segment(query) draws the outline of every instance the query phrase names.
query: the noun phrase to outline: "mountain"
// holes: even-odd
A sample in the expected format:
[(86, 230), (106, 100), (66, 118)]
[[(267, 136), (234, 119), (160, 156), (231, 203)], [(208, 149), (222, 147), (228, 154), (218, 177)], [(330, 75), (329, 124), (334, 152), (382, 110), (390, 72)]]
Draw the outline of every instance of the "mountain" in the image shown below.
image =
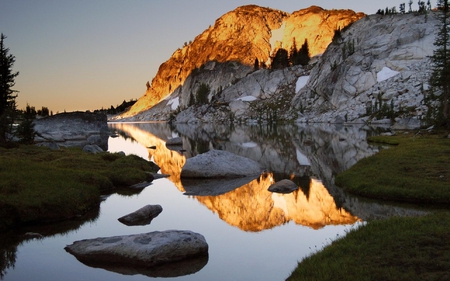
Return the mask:
[[(210, 70), (220, 64), (225, 64), (219, 72), (227, 72), (226, 79), (214, 82), (216, 92), (251, 73), (256, 59), (262, 64), (270, 64), (270, 59), (280, 47), (289, 51), (295, 43), (298, 49), (307, 40), (311, 57), (323, 53), (333, 38), (335, 30), (341, 29), (365, 16), (361, 13), (356, 13), (350, 10), (327, 10), (314, 6), (290, 14), (282, 11), (251, 5), (239, 7), (216, 20), (215, 24), (196, 37), (192, 42), (175, 51), (171, 57), (161, 65), (151, 84), (147, 84), (147, 91), (134, 105), (131, 109), (119, 118), (128, 118), (140, 114), (153, 107), (178, 89), (184, 85), (189, 77), (202, 71), (208, 64)], [(189, 102), (185, 96), (180, 102), (185, 105)], [(159, 117), (167, 117), (166, 113)]]
[[(314, 6), (291, 14), (255, 6), (245, 6), (237, 9), (218, 19), (215, 25), (197, 37), (194, 42), (177, 51), (161, 68), (148, 91), (127, 114), (115, 118), (130, 121), (170, 120), (179, 123), (211, 122), (226, 123), (260, 123), (278, 121), (294, 121), (298, 123), (353, 123), (380, 125), (390, 125), (398, 129), (413, 129), (425, 124), (427, 118), (439, 111), (439, 103), (429, 98), (440, 95), (428, 83), (433, 68), (429, 57), (433, 54), (438, 22), (435, 11), (366, 16), (345, 10), (327, 11)], [(289, 50), (294, 43), (298, 46), (307, 39), (311, 55), (315, 55), (307, 66), (296, 65), (278, 69), (269, 69), (265, 67), (254, 67), (255, 59), (268, 65), (279, 48)], [(245, 25), (231, 25), (231, 22), (239, 22)], [(159, 81), (164, 77), (173, 83)], [(249, 38), (260, 38), (254, 34), (262, 36), (263, 40)], [(262, 47), (254, 43), (262, 41)]]
[(427, 114), (429, 105), (425, 97), (430, 93), (431, 88), (428, 82), (432, 69), (429, 58), (433, 53), (436, 27), (438, 23), (434, 11), (427, 14), (414, 13), (387, 15), (370, 15), (361, 20), (356, 22), (342, 33), (342, 37), (331, 44), (311, 71), (309, 78), (296, 93), (291, 103), (291, 113), (300, 112), (297, 121), (302, 122), (322, 122), (341, 123), (345, 122), (360, 123), (391, 123), (393, 118), (398, 128), (417, 127)]

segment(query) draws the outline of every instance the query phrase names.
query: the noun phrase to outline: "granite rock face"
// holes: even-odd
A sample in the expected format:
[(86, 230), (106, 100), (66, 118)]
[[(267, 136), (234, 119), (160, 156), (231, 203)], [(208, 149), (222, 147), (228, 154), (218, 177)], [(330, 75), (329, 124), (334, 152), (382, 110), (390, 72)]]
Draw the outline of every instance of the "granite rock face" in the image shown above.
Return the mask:
[(430, 90), (428, 83), (432, 68), (428, 57), (433, 54), (436, 22), (435, 11), (426, 16), (413, 13), (387, 16), (371, 15), (352, 24), (349, 28), (342, 32), (342, 37), (330, 45), (311, 72), (308, 82), (298, 91), (293, 99), (291, 112), (300, 112), (298, 122), (323, 122), (340, 123), (347, 122), (356, 123), (373, 122), (377, 123), (381, 119), (386, 119), (389, 111), (394, 112), (397, 117), (396, 122), (400, 122), (404, 118), (411, 118), (419, 120), (426, 114), (427, 108), (424, 98)]
[[(167, 90), (167, 83), (163, 84), (166, 88), (155, 94), (156, 89), (163, 89), (157, 82), (140, 101), (141, 106), (134, 108), (135, 111), (119, 117), (129, 121), (170, 120), (179, 123), (269, 123), (275, 121), (295, 121), (299, 123), (351, 123), (355, 124), (392, 125), (399, 129), (414, 129), (420, 127), (430, 108), (438, 109), (438, 103), (427, 98), (434, 91), (428, 83), (432, 68), (429, 56), (433, 54), (437, 21), (435, 10), (426, 15), (414, 13), (389, 15), (375, 15), (365, 16), (347, 11), (328, 11), (315, 7), (295, 12), (291, 15), (253, 6), (245, 6), (229, 13), (183, 49), (175, 61), (175, 55), (163, 66), (165, 76), (157, 75), (156, 80), (166, 77), (179, 77)], [(248, 43), (245, 59), (237, 60), (241, 51), (235, 50), (251, 32), (254, 27), (266, 42), (258, 46), (271, 56), (279, 48), (290, 49), (294, 41), (297, 46), (302, 45), (302, 40), (307, 39), (313, 57), (308, 67), (294, 66), (278, 70), (256, 69), (249, 59), (270, 63), (269, 56), (261, 57), (252, 42)], [(191, 105), (192, 101), (201, 84), (208, 84), (210, 88), (206, 103)], [(251, 22), (254, 14), (248, 11), (257, 11), (261, 15), (271, 14), (264, 20), (271, 21), (263, 27), (266, 31), (258, 30), (260, 21)], [(191, 64), (189, 56), (203, 46), (205, 55), (198, 64)], [(236, 22), (249, 23), (241, 28), (239, 33), (231, 33), (240, 25)], [(196, 67), (195, 71), (184, 71), (183, 64)], [(341, 35), (332, 40), (336, 28), (341, 28)], [(223, 54), (227, 54), (218, 59), (214, 54)], [(241, 18), (242, 14), (247, 15), (249, 20)]]
[[(191, 42), (176, 50), (170, 58), (160, 66), (159, 71), (153, 79), (146, 92), (122, 118), (129, 118), (153, 107), (186, 83), (187, 78), (207, 67), (208, 62), (230, 63), (240, 69), (231, 76), (215, 76), (221, 80), (220, 84), (224, 87), (239, 79), (243, 78), (252, 70), (256, 59), (261, 63), (270, 63), (270, 57), (274, 55), (279, 48), (283, 48), (289, 51), (295, 42), (298, 49), (307, 39), (311, 56), (323, 53), (333, 37), (335, 29), (342, 28), (364, 16), (362, 13), (356, 13), (350, 10), (325, 10), (319, 7), (315, 6), (300, 10), (291, 14), (281, 11), (253, 5), (239, 7), (223, 15), (219, 19)], [(217, 90), (217, 86), (211, 88)]]
[(102, 114), (82, 112), (72, 112), (68, 113), (62, 113), (40, 119), (34, 119), (34, 130), (39, 134), (35, 139), (35, 141), (38, 145), (48, 143), (55, 143), (60, 146), (76, 146), (83, 147), (86, 145), (96, 145), (105, 150), (107, 150), (108, 138), (108, 128), (106, 115)]

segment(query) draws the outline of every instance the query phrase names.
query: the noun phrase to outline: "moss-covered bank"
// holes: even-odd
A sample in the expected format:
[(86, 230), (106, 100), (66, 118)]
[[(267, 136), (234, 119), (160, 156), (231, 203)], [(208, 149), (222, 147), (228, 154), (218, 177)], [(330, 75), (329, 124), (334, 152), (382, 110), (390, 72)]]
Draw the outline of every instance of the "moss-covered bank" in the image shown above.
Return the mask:
[(22, 146), (18, 148), (6, 149), (0, 147), (0, 230), (27, 223), (59, 220), (81, 215), (91, 208), (98, 206), (100, 199), (100, 192), (118, 187), (129, 186), (144, 181), (150, 181), (154, 178), (150, 172), (156, 172), (158, 168), (152, 163), (134, 155), (126, 156), (119, 154), (103, 153), (93, 154), (85, 152), (78, 148), (63, 148), (59, 150), (51, 150), (47, 148), (32, 146)]
[(422, 217), (394, 218), (381, 221), (375, 221), (348, 233), (345, 237), (334, 242), (322, 251), (303, 260), (287, 280), (356, 280), (360, 281), (369, 280), (402, 280), (407, 281), (422, 280), (450, 280), (450, 225), (450, 214), (446, 212), (440, 212)]
[[(322, 251), (304, 259), (287, 280), (450, 280), (450, 218), (450, 211), (439, 211), (422, 217), (392, 218), (386, 220), (370, 222), (358, 229), (350, 231), (346, 236), (334, 242)], [(381, 150), (378, 154), (362, 160), (347, 171), (337, 176), (336, 183), (350, 193), (372, 198), (432, 205), (438, 205), (443, 208), (450, 206), (450, 139), (437, 135), (415, 136), (411, 134), (403, 134), (393, 137), (372, 137), (370, 141), (384, 144), (395, 145)]]
[(376, 137), (368, 140), (380, 143), (399, 144), (382, 150), (377, 154), (360, 161), (348, 170), (337, 176), (336, 184), (350, 193), (371, 198), (425, 204), (450, 204), (450, 139), (434, 135), (415, 137), (411, 134), (403, 134), (395, 137)]

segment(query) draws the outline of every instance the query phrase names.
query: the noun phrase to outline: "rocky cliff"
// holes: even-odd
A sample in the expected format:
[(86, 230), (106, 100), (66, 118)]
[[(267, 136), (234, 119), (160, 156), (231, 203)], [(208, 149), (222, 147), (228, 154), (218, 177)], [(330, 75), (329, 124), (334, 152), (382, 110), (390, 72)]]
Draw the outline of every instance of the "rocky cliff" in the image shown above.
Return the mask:
[[(211, 69), (211, 63), (231, 63), (231, 69), (219, 73), (225, 73), (227, 77), (214, 76), (221, 81), (215, 81), (211, 88), (216, 90), (224, 88), (252, 73), (256, 58), (261, 64), (270, 63), (270, 58), (280, 47), (290, 51), (294, 43), (298, 48), (307, 40), (311, 56), (322, 54), (330, 43), (336, 29), (340, 29), (362, 18), (364, 14), (346, 10), (327, 10), (314, 6), (290, 14), (277, 10), (250, 5), (238, 8), (222, 16), (218, 20), (190, 43), (175, 51), (171, 58), (161, 65), (158, 72), (148, 87), (146, 92), (127, 113), (123, 114), (121, 118), (134, 116), (153, 107), (169, 95), (177, 91), (182, 93), (181, 86), (186, 91), (192, 92), (196, 90), (194, 76), (203, 70), (208, 63)], [(189, 76), (194, 83), (188, 83), (189, 87), (184, 86)], [(179, 109), (171, 104), (172, 111)], [(162, 116), (155, 116), (152, 118), (157, 119)], [(184, 105), (188, 102), (185, 96)], [(167, 113), (162, 115), (167, 117)]]
[[(154, 84), (128, 115), (119, 117), (129, 121), (172, 120), (179, 123), (206, 122), (243, 122), (248, 123), (282, 121), (295, 121), (301, 123), (343, 123), (394, 124), (395, 128), (417, 128), (436, 105), (426, 97), (432, 90), (428, 83), (432, 67), (428, 56), (433, 55), (436, 24), (436, 12), (365, 16), (348, 11), (326, 11), (316, 6), (290, 14), (254, 6), (245, 6), (226, 14), (192, 43), (180, 51), (187, 55), (179, 57), (177, 84), (162, 83), (167, 89), (163, 91)], [(295, 43), (298, 47), (306, 38), (310, 44), (311, 55), (316, 55), (307, 66), (293, 66), (282, 69), (255, 68), (253, 64), (256, 57), (260, 61), (269, 61), (277, 48), (289, 49)], [(253, 26), (259, 28), (262, 23), (264, 31), (255, 32), (264, 36), (265, 48), (256, 48), (252, 40), (248, 40)], [(204, 85), (209, 86), (205, 102), (193, 103), (195, 96)], [(231, 32), (226, 23), (231, 21), (248, 22), (237, 31)], [(245, 17), (245, 13), (252, 14), (248, 18), (253, 19), (256, 13), (260, 17), (257, 25)], [(194, 52), (198, 42), (203, 42), (203, 52)], [(173, 56), (162, 68), (174, 67)], [(332, 33), (347, 24), (338, 35), (332, 38)], [(243, 37), (247, 40), (248, 48), (243, 51)], [(154, 80), (160, 79), (162, 74), (158, 73)], [(152, 94), (156, 89), (160, 89), (159, 94)], [(238, 50), (233, 50), (235, 41)]]
[(405, 120), (417, 124), (427, 112), (425, 97), (430, 88), (428, 81), (431, 71), (431, 66), (428, 57), (433, 54), (436, 24), (435, 11), (427, 15), (411, 13), (384, 16), (378, 15), (371, 15), (355, 23), (342, 33), (342, 37), (331, 44), (312, 70), (306, 84), (296, 94), (292, 102), (292, 112), (299, 112), (299, 121), (308, 122), (332, 122), (336, 123), (349, 122), (370, 122), (374, 123), (387, 122), (395, 118), (399, 126), (409, 125), (400, 123)]

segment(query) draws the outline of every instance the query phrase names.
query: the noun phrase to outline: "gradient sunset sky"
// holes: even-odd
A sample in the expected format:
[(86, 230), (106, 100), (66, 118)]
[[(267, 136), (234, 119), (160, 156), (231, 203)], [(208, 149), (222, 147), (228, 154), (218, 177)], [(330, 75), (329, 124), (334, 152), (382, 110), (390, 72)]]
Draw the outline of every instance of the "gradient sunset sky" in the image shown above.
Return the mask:
[[(345, 1), (327, 0), (317, 1), (285, 0), (277, 1), (273, 0), (248, 2), (236, 0), (218, 1), (196, 0), (57, 0), (0, 0), (0, 32), (7, 36), (5, 44), (16, 58), (13, 71), (20, 71), (14, 89), (19, 91), (17, 101), (19, 109), (24, 109), (27, 104), (39, 109), (43, 106), (48, 107), (53, 113), (78, 110), (85, 111), (116, 106), (124, 100), (137, 99), (145, 93), (147, 80), (151, 82), (161, 64), (170, 58), (173, 52), (187, 42), (191, 41), (211, 25), (222, 15), (240, 6), (251, 4), (278, 9), (289, 13), (315, 5), (328, 9), (350, 9), (372, 15), (380, 8), (392, 7), (408, 1), (369, 1), (357, 0)], [(417, 9), (417, 1), (414, 1), (413, 9)]]

